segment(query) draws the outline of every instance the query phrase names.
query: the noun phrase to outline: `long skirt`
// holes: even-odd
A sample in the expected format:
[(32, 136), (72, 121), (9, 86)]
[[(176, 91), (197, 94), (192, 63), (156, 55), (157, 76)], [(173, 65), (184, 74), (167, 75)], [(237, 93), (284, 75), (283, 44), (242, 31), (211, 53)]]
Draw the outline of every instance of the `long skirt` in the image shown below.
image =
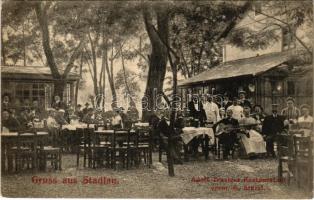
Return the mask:
[(255, 153), (255, 154), (266, 153), (266, 143), (263, 138), (261, 134), (254, 130), (250, 130), (249, 133), (249, 138), (245, 135), (244, 134), (240, 134), (242, 144), (243, 144), (246, 154), (250, 154)]

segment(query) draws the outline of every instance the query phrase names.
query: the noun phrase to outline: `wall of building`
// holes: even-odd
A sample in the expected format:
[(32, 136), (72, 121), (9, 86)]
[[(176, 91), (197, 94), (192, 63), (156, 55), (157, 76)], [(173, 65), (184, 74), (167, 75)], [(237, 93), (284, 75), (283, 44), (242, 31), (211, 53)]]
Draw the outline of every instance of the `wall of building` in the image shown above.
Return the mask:
[[(278, 41), (271, 44), (264, 49), (254, 50), (241, 48), (229, 43), (228, 44), (228, 39), (225, 43), (223, 53), (224, 62), (240, 59), (247, 58), (270, 53), (275, 52), (280, 52), (284, 50), (282, 47), (282, 31), (280, 27), (276, 26), (269, 26), (270, 22), (274, 22), (278, 23), (278, 21), (266, 17), (262, 15), (255, 15), (255, 12), (252, 10), (247, 12), (243, 19), (236, 25), (235, 30), (243, 28), (249, 28), (256, 31), (262, 30), (266, 25), (271, 29), (276, 29), (276, 33), (279, 37)], [(310, 34), (312, 30), (312, 25), (306, 22), (296, 30), (296, 34), (303, 42), (309, 46), (313, 42), (313, 38), (309, 38), (314, 34)], [(304, 47), (297, 41), (294, 48), (299, 48), (304, 49)], [(274, 15), (272, 13), (266, 10), (261, 11), (267, 14)]]

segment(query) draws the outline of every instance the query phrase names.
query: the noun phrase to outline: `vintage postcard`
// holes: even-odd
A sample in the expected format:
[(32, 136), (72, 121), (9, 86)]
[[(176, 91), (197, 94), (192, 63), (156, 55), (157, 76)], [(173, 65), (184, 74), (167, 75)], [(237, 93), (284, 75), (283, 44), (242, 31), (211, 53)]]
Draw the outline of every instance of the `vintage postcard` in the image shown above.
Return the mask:
[(1, 196), (11, 198), (137, 198), (267, 199), (313, 199), (313, 52), (314, 37), (313, 26), (313, 0), (257, 1), (253, 0), (153, 1), (33, 1), (1, 0)]

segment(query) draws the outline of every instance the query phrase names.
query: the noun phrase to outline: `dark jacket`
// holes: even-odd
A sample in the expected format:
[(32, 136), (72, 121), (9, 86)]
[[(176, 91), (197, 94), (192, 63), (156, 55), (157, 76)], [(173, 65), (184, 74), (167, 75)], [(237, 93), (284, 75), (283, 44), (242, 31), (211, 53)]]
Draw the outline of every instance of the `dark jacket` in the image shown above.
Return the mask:
[(63, 101), (59, 101), (58, 103), (54, 101), (53, 103), (52, 101), (51, 107), (57, 110), (60, 109), (64, 109), (65, 111), (66, 107), (65, 103), (61, 102)]
[(11, 132), (19, 131), (20, 129), (20, 124), (18, 120), (12, 117), (10, 117), (6, 120), (2, 120), (1, 125), (2, 123), (2, 127), (6, 127)]
[(163, 118), (159, 121), (158, 126), (158, 128), (160, 132), (160, 134), (165, 135), (163, 136), (169, 137), (171, 133), (172, 134), (174, 132), (170, 127), (166, 121), (166, 120), (167, 119)]
[(277, 115), (277, 117), (272, 116), (274, 115), (268, 115), (270, 116), (266, 116), (264, 119), (262, 127), (262, 134), (268, 136), (274, 136), (283, 131), (284, 125), (284, 118), (281, 116)]

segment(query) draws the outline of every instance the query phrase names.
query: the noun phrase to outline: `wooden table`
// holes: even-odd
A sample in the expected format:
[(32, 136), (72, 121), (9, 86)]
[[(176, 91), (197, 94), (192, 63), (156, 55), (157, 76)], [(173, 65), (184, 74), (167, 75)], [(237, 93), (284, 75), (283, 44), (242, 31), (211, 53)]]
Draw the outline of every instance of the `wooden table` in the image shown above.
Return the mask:
[(186, 127), (182, 129), (183, 133), (181, 135), (182, 140), (184, 144), (184, 150), (185, 154), (184, 156), (186, 161), (190, 160), (189, 159), (187, 152), (188, 152), (188, 144), (190, 143), (193, 138), (200, 137), (202, 138), (201, 143), (203, 153), (205, 157), (205, 159), (208, 159), (209, 149), (209, 145), (213, 145), (214, 143), (214, 137), (215, 139), (214, 133), (212, 128), (202, 127), (197, 127), (199, 128), (193, 127)]
[[(6, 165), (8, 170), (10, 173), (13, 169), (13, 162), (12, 158), (8, 158), (7, 152), (13, 146), (17, 144), (18, 136), (18, 132), (9, 132), (5, 133), (1, 133), (1, 169), (3, 173), (5, 170)], [(38, 142), (41, 146), (43, 146), (47, 139), (49, 135), (48, 132), (37, 132), (37, 135), (36, 135)], [(19, 136), (23, 137), (31, 137), (35, 136), (33, 134), (23, 133), (23, 134)]]

